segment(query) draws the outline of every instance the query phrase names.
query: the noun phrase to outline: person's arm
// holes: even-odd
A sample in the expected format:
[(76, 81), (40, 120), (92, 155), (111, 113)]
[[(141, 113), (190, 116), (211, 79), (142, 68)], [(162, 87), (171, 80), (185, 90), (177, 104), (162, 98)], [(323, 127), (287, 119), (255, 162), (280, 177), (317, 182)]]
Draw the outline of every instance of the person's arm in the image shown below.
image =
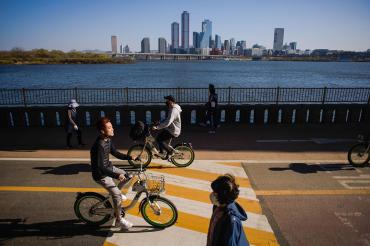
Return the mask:
[(132, 157), (122, 153), (117, 150), (114, 145), (112, 141), (110, 142), (111, 146), (110, 148), (111, 152), (110, 153), (117, 158), (123, 160), (132, 160)]
[(175, 117), (174, 108), (172, 108), (171, 111), (170, 111), (168, 116), (165, 121), (164, 121), (157, 126), (157, 129), (162, 129), (166, 128), (174, 121)]
[(73, 121), (72, 116), (71, 109), (68, 109), (68, 116), (69, 122), (75, 126), (77, 124)]
[(98, 146), (96, 155), (97, 161), (97, 165), (100, 171), (104, 174), (112, 178), (118, 179), (119, 178), (119, 174), (118, 173), (114, 173), (113, 170), (112, 170), (108, 168), (104, 165), (104, 149), (102, 146)]

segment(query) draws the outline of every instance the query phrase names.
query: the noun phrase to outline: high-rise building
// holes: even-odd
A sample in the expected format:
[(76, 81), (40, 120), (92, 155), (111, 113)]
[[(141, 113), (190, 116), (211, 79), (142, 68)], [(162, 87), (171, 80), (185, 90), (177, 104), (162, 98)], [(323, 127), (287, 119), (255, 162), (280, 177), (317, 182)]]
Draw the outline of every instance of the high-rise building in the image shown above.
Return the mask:
[(225, 40), (224, 43), (224, 53), (225, 55), (229, 55), (230, 53), (230, 41), (229, 40)]
[(142, 39), (141, 44), (141, 53), (150, 53), (150, 39), (147, 37), (146, 37)]
[(241, 41), (241, 47), (244, 49), (242, 50), (246, 49), (246, 41)]
[(167, 47), (167, 43), (165, 39), (166, 38), (159, 38), (158, 41), (158, 53), (166, 53)]
[(117, 41), (118, 43), (117, 38), (117, 36), (111, 36), (111, 42), (112, 52), (113, 54), (117, 54), (117, 48), (118, 44)]
[(289, 46), (290, 44), (290, 49), (292, 50), (296, 50), (297, 48), (297, 42), (290, 42)]
[(127, 44), (124, 48), (124, 53), (127, 53), (125, 54), (130, 53), (130, 50), (128, 45)]
[(173, 50), (179, 48), (179, 23), (175, 22), (174, 21), (171, 25), (171, 45), (173, 46), (171, 46)]
[(210, 40), (212, 36), (212, 22), (209, 20), (204, 20), (202, 23), (202, 31), (200, 34), (200, 48), (204, 49), (209, 47)]
[(273, 49), (275, 51), (281, 51), (283, 47), (284, 32), (284, 28), (275, 28), (274, 32), (274, 36)]
[(230, 46), (231, 54), (234, 54), (234, 52), (236, 49), (236, 42), (234, 38), (231, 38), (230, 41)]
[(184, 11), (181, 16), (181, 44), (183, 49), (189, 49), (189, 13), (186, 11)]
[(197, 32), (193, 32), (193, 48), (196, 48), (194, 49), (200, 48), (200, 34)]
[(215, 37), (215, 48), (217, 49), (221, 49), (221, 36), (216, 34)]
[(123, 46), (124, 45), (120, 44), (120, 52), (122, 55), (123, 51)]

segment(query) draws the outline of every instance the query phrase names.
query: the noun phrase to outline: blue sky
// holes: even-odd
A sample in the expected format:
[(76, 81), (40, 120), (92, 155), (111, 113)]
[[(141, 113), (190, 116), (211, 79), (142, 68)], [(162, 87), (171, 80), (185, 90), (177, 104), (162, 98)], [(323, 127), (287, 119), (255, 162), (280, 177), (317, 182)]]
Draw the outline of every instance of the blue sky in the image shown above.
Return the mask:
[(138, 51), (140, 47), (140, 42), (143, 37), (150, 37), (151, 49), (157, 49), (158, 37), (164, 37), (170, 43), (170, 26), (173, 21), (180, 22), (181, 13), (185, 10), (190, 13), (190, 42), (192, 42), (192, 31), (201, 31), (201, 22), (205, 19), (210, 19), (213, 23), (213, 34), (221, 35), (222, 40), (234, 37), (237, 40), (247, 40), (247, 48), (256, 43), (272, 48), (274, 27), (281, 27), (285, 28), (284, 42), (297, 41), (299, 49), (311, 49), (322, 48), (352, 50), (360, 51), (370, 49), (370, 0), (277, 0), (265, 1), (235, 0), (231, 1), (219, 0), (189, 0), (185, 1), (157, 0), (138, 0), (134, 1), (122, 0), (0, 0), (0, 50), (8, 50), (14, 47), (21, 47), (25, 49), (44, 48), (68, 51), (74, 49), (80, 50), (93, 49), (110, 50), (110, 35), (118, 35), (119, 43), (128, 44), (131, 49)]

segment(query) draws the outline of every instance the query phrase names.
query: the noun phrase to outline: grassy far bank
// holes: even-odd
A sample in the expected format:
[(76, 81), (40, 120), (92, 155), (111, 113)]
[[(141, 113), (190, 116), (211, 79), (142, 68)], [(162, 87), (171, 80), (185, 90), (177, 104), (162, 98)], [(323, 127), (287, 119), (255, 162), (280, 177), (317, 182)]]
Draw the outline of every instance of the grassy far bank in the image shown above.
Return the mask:
[(124, 64), (135, 63), (131, 60), (126, 58), (116, 57), (112, 58), (111, 56), (107, 54), (87, 53), (75, 51), (67, 52), (56, 50), (49, 51), (44, 49), (37, 49), (29, 51), (25, 51), (20, 49), (14, 49), (10, 51), (0, 51), (0, 65), (3, 64)]

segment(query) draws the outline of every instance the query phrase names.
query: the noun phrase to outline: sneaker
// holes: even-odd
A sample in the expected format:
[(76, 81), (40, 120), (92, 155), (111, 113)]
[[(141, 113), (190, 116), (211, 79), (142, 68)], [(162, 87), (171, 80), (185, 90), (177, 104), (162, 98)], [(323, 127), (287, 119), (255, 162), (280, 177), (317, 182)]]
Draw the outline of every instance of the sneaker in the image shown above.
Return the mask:
[(121, 220), (116, 220), (115, 226), (117, 227), (121, 227), (123, 229), (128, 229), (132, 227), (133, 225), (133, 223), (132, 223), (127, 220), (123, 218), (119, 219)]
[(127, 199), (127, 197), (123, 194), (121, 194), (121, 199), (122, 201), (126, 201)]

